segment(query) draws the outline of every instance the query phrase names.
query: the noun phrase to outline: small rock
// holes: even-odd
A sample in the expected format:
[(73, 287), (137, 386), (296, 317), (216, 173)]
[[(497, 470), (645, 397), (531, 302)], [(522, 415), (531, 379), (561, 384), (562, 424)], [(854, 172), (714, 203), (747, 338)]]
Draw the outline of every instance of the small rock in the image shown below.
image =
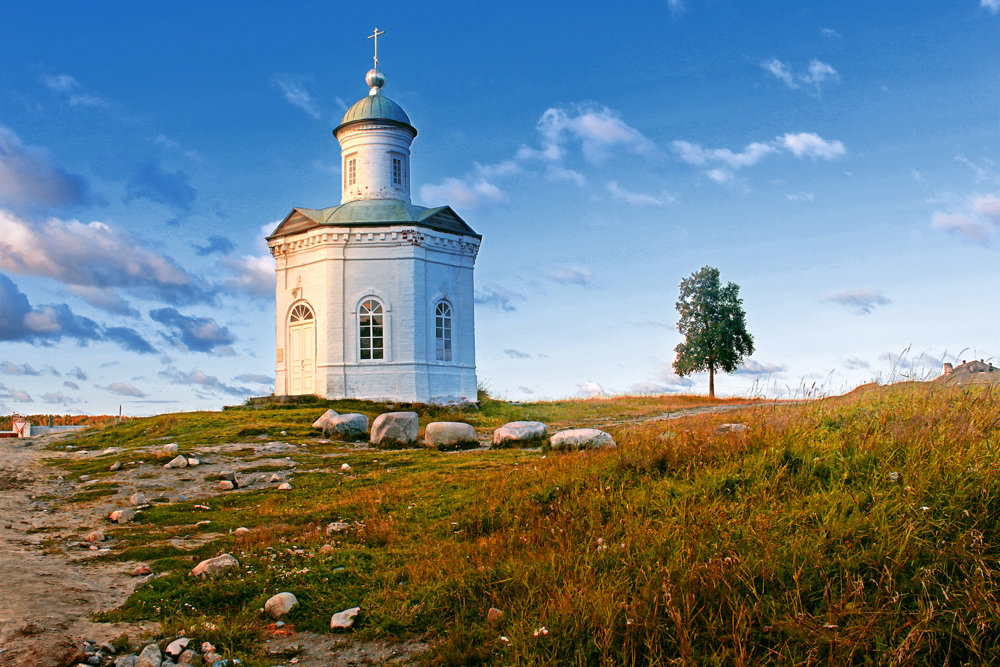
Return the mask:
[(205, 641), (201, 645), (200, 649), (202, 653), (208, 653), (215, 652), (216, 648), (214, 645), (209, 642)]
[(335, 549), (331, 544), (324, 544), (320, 549), (320, 553), (327, 555), (334, 553)]
[(162, 451), (167, 454), (173, 454), (178, 453), (179, 449), (179, 445), (176, 443), (163, 444)]
[(492, 623), (499, 622), (503, 620), (505, 615), (502, 611), (492, 606), (487, 613), (487, 622)]
[(151, 568), (146, 564), (139, 564), (131, 571), (130, 575), (134, 577), (143, 576), (147, 575), (152, 574)]
[(278, 475), (276, 473), (272, 473), (272, 474), (269, 479), (270, 482), (280, 482), (282, 478)]
[(188, 465), (186, 457), (179, 455), (163, 466), (166, 468), (184, 468)]
[(195, 667), (199, 667), (203, 664), (201, 656), (195, 651), (191, 649), (185, 649), (180, 655), (177, 661), (178, 665), (181, 665)]
[(79, 476), (79, 481), (84, 482), (88, 481), (92, 478), (88, 475), (84, 474)]
[(552, 436), (550, 441), (553, 449), (582, 449), (612, 447), (617, 446), (611, 435), (599, 429), (582, 428), (580, 429), (571, 429), (560, 431)]
[(135, 518), (135, 514), (134, 510), (126, 508), (124, 509), (114, 511), (108, 516), (112, 521), (121, 524), (127, 524)]
[(247, 528), (242, 526), (237, 528), (232, 532), (237, 535), (241, 535), (249, 533), (251, 531)]
[(541, 444), (548, 432), (548, 428), (544, 423), (536, 421), (514, 421), (503, 425), (494, 431), (492, 441), (494, 447), (520, 447)]
[(232, 471), (221, 471), (218, 475), (218, 479), (233, 482), (235, 485), (237, 481), (236, 472)]
[(335, 532), (339, 532), (350, 528), (350, 524), (346, 522), (342, 521), (334, 521), (327, 525), (325, 532), (329, 535)]
[(350, 472), (352, 468), (351, 467), (348, 463), (343, 463), (341, 466), (341, 470), (345, 472)]
[(209, 652), (203, 653), (203, 658), (207, 664), (213, 667), (225, 667), (225, 663), (221, 655), (213, 651), (214, 652)]
[(207, 577), (215, 577), (226, 573), (227, 570), (239, 566), (239, 562), (234, 557), (229, 554), (223, 554), (214, 558), (204, 560), (197, 565), (191, 572), (191, 576), (199, 576), (203, 579)]
[(165, 650), (165, 653), (172, 658), (176, 658), (181, 654), (191, 641), (188, 637), (182, 637), (175, 640), (168, 645)]
[(120, 461), (116, 461), (109, 467), (109, 471), (112, 472), (118, 471), (122, 467), (122, 463)]
[(136, 667), (138, 656), (134, 654), (123, 656), (118, 658), (115, 663), (115, 667)]
[(367, 436), (369, 423), (368, 417), (362, 414), (356, 413), (350, 413), (333, 417), (327, 420), (323, 427), (324, 435), (335, 435), (344, 440), (354, 440), (363, 439)]
[(444, 450), (451, 449), (464, 449), (478, 447), (478, 441), (474, 427), (468, 424), (460, 422), (432, 422), (426, 426), (424, 442), (426, 447)]
[(332, 616), (330, 624), (331, 629), (348, 629), (353, 626), (355, 618), (360, 611), (360, 607), (355, 607), (337, 613)]
[(287, 482), (284, 482), (277, 487), (278, 490), (291, 490), (292, 488), (291, 484)]
[(149, 644), (142, 649), (135, 663), (136, 667), (161, 667), (162, 661), (162, 654), (159, 648), (156, 644)]
[(732, 433), (740, 434), (746, 432), (748, 428), (746, 424), (736, 423), (726, 423), (718, 426), (714, 431), (719, 434)]
[(148, 503), (146, 496), (142, 492), (137, 492), (130, 496), (129, 501), (133, 506), (144, 505)]
[(220, 480), (217, 485), (217, 488), (224, 491), (229, 490), (233, 490), (234, 486), (233, 482), (226, 480)]
[(85, 534), (83, 539), (87, 542), (94, 543), (103, 541), (105, 538), (104, 532), (99, 529), (96, 529)]
[(265, 604), (264, 611), (273, 618), (278, 619), (284, 616), (292, 610), (298, 603), (296, 596), (289, 592), (283, 592), (275, 595), (268, 599)]
[(199, 465), (200, 465), (201, 461), (199, 459), (195, 458), (187, 458), (187, 463), (189, 467), (195, 467)]
[(372, 425), (370, 441), (373, 445), (387, 447), (411, 446), (416, 443), (419, 429), (419, 422), (417, 412), (388, 412), (377, 417)]
[(312, 428), (317, 429), (324, 429), (327, 421), (340, 415), (332, 409), (328, 410), (322, 415), (313, 423)]

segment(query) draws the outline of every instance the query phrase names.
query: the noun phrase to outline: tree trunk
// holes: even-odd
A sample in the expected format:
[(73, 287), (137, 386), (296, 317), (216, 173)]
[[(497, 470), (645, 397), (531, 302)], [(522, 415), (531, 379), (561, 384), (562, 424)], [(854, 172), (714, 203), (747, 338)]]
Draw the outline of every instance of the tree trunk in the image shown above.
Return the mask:
[(709, 398), (715, 399), (714, 378), (714, 366), (710, 364), (709, 367)]

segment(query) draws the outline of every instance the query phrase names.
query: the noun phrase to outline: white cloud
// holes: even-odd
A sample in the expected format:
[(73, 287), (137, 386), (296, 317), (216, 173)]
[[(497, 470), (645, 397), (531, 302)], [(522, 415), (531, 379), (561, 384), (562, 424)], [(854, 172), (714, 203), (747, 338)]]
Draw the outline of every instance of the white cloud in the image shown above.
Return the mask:
[(19, 402), (33, 402), (32, 398), (26, 391), (15, 389), (10, 390), (8, 397), (13, 400)]
[(975, 212), (991, 221), (995, 225), (1000, 225), (1000, 197), (992, 194), (976, 198), (972, 203), (972, 207)]
[(614, 198), (635, 207), (662, 207), (677, 200), (669, 195), (656, 196), (648, 194), (629, 191), (619, 185), (616, 181), (612, 180), (605, 185)]
[(594, 381), (586, 381), (577, 385), (580, 395), (587, 398), (602, 397), (606, 393), (603, 387), (598, 383)]
[(807, 157), (815, 160), (819, 158), (829, 160), (835, 159), (844, 155), (846, 150), (842, 142), (838, 140), (830, 141), (825, 140), (817, 134), (809, 132), (790, 133), (778, 138), (777, 142), (797, 157)]
[(508, 357), (515, 359), (526, 359), (531, 358), (531, 354), (512, 348), (508, 348), (503, 350), (503, 354)]
[(440, 184), (428, 184), (421, 187), (420, 194), (424, 201), (432, 204), (444, 202), (465, 208), (473, 209), (502, 204), (507, 201), (507, 195), (495, 185), (484, 179), (480, 179), (474, 182), (456, 178), (447, 178)]
[(671, 13), (672, 17), (677, 18), (687, 9), (683, 1), (684, 0), (667, 0), (667, 5)]
[(315, 118), (320, 118), (320, 113), (315, 102), (310, 94), (305, 88), (303, 84), (303, 77), (292, 75), (279, 75), (272, 78), (272, 82), (282, 93), (286, 101)]
[(148, 395), (128, 382), (116, 382), (102, 388), (112, 393), (123, 396), (136, 397), (141, 398)]
[(777, 364), (760, 362), (749, 357), (738, 367), (735, 373), (749, 375), (757, 375), (781, 373), (785, 370), (785, 366)]
[(841, 35), (835, 30), (830, 28), (822, 28), (820, 32), (825, 37), (832, 39), (840, 39)]
[(7, 211), (0, 210), (0, 269), (23, 275), (45, 276), (68, 285), (103, 289), (118, 288), (149, 294), (172, 303), (209, 300), (213, 297), (207, 286), (183, 269), (171, 258), (154, 249), (148, 248), (126, 232), (100, 222), (83, 223), (75, 220), (63, 221), (52, 217), (40, 224), (29, 222)]
[(740, 152), (735, 152), (729, 149), (706, 149), (699, 145), (685, 141), (677, 140), (672, 143), (673, 148), (683, 161), (696, 166), (701, 166), (715, 162), (720, 162), (733, 169), (754, 165), (764, 157), (777, 151), (777, 147), (766, 143), (754, 142), (748, 145)]
[(572, 169), (567, 168), (557, 164), (549, 164), (546, 169), (546, 176), (551, 181), (563, 181), (572, 183), (581, 187), (586, 184), (586, 177), (581, 173)]
[(515, 301), (524, 301), (524, 296), (517, 292), (506, 288), (495, 283), (485, 285), (481, 288), (476, 290), (474, 298), (475, 303), (481, 305), (503, 312), (512, 312), (516, 310)]
[(270, 254), (258, 256), (246, 256), (238, 257), (230, 256), (220, 259), (220, 263), (230, 271), (231, 275), (223, 280), (224, 284), (231, 288), (253, 296), (265, 298), (273, 298), (275, 291), (275, 284), (276, 276), (274, 258)]
[(632, 384), (627, 391), (632, 394), (660, 394), (680, 391), (693, 385), (693, 381), (689, 378), (677, 376), (674, 372), (670, 363), (662, 363), (659, 369), (652, 378)]
[(985, 246), (995, 233), (993, 227), (981, 219), (973, 217), (964, 213), (956, 213), (948, 214), (937, 211), (932, 218), (931, 223), (933, 227), (964, 236)]
[(980, 7), (987, 9), (990, 12), (995, 15), (1000, 13), (1000, 0), (981, 0)]
[(797, 202), (814, 201), (814, 194), (812, 193), (800, 192), (802, 193), (794, 193), (786, 194), (786, 198), (790, 201)]
[(868, 288), (851, 289), (831, 293), (823, 297), (822, 301), (839, 304), (852, 310), (859, 315), (870, 314), (875, 307), (891, 303), (889, 299), (884, 296), (881, 291)]
[(812, 95), (819, 96), (823, 84), (832, 81), (838, 81), (840, 77), (836, 69), (828, 63), (815, 59), (809, 62), (805, 73), (795, 74), (791, 66), (774, 57), (760, 63), (761, 67), (783, 83), (790, 89), (797, 89), (805, 87)]
[(637, 130), (621, 120), (618, 113), (605, 106), (593, 105), (577, 105), (568, 109), (550, 108), (545, 111), (538, 122), (537, 127), (543, 138), (543, 149), (535, 152), (544, 155), (557, 154), (549, 146), (560, 146), (570, 138), (580, 142), (584, 157), (594, 165), (604, 161), (612, 151), (620, 150), (631, 154), (648, 155), (654, 153), (654, 144)]
[(514, 160), (504, 160), (498, 163), (485, 165), (478, 162), (474, 163), (474, 168), (477, 174), (481, 175), (484, 179), (490, 179), (498, 177), (504, 177), (522, 172), (521, 166)]
[(81, 177), (68, 173), (53, 165), (47, 152), (42, 149), (24, 145), (15, 132), (0, 124), (0, 203), (20, 205), (66, 206), (84, 202), (87, 198), (87, 185)]
[(70, 106), (80, 106), (98, 108), (107, 108), (112, 105), (107, 99), (95, 93), (88, 91), (73, 76), (66, 74), (50, 75), (46, 74), (41, 77), (42, 82), (50, 89), (65, 96)]
[(551, 281), (563, 284), (572, 284), (586, 286), (592, 284), (592, 272), (587, 267), (569, 266), (561, 265), (551, 267), (545, 272), (544, 277)]

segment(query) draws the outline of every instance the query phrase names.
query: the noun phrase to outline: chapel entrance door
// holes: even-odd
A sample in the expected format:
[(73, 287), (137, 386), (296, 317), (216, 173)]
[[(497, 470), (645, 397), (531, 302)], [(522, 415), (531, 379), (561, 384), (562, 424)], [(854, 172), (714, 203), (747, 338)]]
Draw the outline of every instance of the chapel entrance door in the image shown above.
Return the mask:
[(315, 349), (316, 345), (315, 328), (315, 319), (312, 311), (306, 304), (299, 304), (293, 308), (289, 318), (289, 354), (288, 377), (288, 395), (294, 395), (315, 394)]

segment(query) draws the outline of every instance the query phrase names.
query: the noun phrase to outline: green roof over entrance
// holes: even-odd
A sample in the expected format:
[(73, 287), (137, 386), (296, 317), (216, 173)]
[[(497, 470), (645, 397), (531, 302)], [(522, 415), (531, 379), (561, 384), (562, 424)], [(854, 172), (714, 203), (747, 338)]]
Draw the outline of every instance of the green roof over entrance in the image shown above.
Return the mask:
[(429, 208), (409, 204), (396, 200), (360, 200), (322, 209), (294, 208), (267, 239), (272, 239), (305, 232), (321, 226), (348, 228), (388, 226), (415, 226), (453, 234), (482, 238), (448, 206)]

